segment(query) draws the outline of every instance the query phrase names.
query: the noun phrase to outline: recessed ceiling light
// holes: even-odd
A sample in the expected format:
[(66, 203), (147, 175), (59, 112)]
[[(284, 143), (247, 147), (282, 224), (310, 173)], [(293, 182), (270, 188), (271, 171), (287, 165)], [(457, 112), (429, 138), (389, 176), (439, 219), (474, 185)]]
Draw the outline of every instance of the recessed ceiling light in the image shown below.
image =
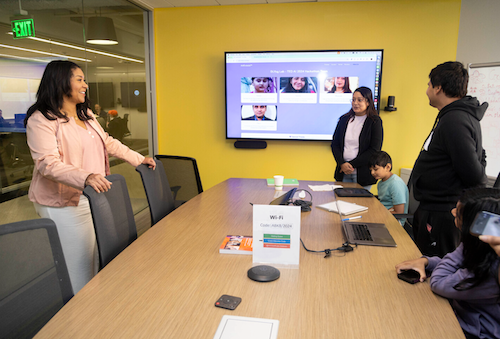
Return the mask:
[(92, 60), (88, 59), (87, 59), (65, 55), (53, 53), (41, 51), (31, 49), (8, 45), (0, 44), (0, 47), (29, 52), (46, 55), (54, 56), (63, 58), (87, 62), (92, 62)]
[[(42, 38), (38, 37), (28, 37), (28, 40), (29, 39), (37, 41), (56, 45), (70, 48), (87, 52), (101, 55), (116, 58), (122, 60), (126, 60), (138, 63), (144, 63), (144, 61), (143, 60), (131, 58), (123, 56), (116, 54), (104, 52), (96, 50), (75, 45), (60, 42), (49, 39)], [(12, 31), (7, 33), (8, 34), (13, 35)]]
[(18, 56), (6, 54), (0, 54), (1, 57), (11, 58), (16, 59), (33, 61), (42, 63), (46, 63), (46, 64), (53, 60), (36, 59), (38, 58), (24, 57)]

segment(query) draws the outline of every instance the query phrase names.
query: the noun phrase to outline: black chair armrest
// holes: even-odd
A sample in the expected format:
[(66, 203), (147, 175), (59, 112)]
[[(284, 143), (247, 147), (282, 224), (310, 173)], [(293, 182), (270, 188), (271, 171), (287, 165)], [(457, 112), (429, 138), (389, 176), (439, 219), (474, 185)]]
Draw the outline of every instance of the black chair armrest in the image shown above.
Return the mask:
[(409, 218), (413, 218), (413, 215), (411, 214), (406, 214), (402, 213), (404, 214), (393, 214), (393, 215), (396, 219)]
[(180, 190), (181, 186), (171, 186), (170, 188), (172, 192), (174, 199), (175, 201), (178, 191)]

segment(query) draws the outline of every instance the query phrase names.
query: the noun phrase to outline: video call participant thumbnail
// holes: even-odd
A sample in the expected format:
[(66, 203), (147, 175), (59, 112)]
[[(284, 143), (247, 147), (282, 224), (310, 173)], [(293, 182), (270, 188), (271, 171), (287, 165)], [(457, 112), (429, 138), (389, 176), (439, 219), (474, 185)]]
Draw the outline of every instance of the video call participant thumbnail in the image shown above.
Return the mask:
[(243, 120), (247, 120), (264, 121), (271, 121), (272, 119), (266, 117), (265, 114), (267, 110), (267, 105), (252, 105), (252, 107), (254, 115), (246, 118), (241, 119)]
[(315, 91), (314, 90), (309, 88), (309, 82), (307, 77), (290, 77), (285, 79), (287, 79), (287, 81), (286, 86), (282, 89), (281, 93), (315, 93)]
[(275, 91), (275, 85), (271, 77), (252, 77), (252, 85), (255, 89), (250, 93), (274, 93)]
[(334, 77), (335, 80), (333, 85), (329, 92), (330, 93), (352, 93), (351, 89), (350, 91), (349, 77)]

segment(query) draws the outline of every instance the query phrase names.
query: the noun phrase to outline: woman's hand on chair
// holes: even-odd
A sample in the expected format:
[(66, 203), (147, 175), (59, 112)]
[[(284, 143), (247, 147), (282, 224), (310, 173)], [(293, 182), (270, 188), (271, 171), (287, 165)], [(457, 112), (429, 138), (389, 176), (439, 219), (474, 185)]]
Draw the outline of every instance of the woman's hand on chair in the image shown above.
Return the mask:
[(112, 183), (100, 174), (90, 174), (87, 178), (85, 182), (85, 186), (91, 186), (95, 191), (99, 193), (106, 192), (111, 188)]
[(142, 163), (143, 164), (147, 165), (148, 167), (153, 169), (154, 171), (156, 167), (156, 163), (154, 159), (150, 157), (145, 157), (145, 158)]

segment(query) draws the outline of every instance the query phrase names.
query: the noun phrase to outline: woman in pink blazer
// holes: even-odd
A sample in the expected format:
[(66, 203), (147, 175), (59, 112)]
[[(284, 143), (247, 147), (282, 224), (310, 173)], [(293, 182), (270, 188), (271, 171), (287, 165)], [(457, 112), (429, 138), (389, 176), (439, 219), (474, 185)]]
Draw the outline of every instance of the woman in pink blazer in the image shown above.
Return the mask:
[(102, 128), (89, 108), (89, 103), (86, 94), (88, 88), (81, 68), (71, 61), (51, 61), (44, 71), (37, 94), (37, 102), (28, 109), (25, 121), (27, 140), (35, 166), (29, 192), (29, 199), (34, 202), (37, 213), (42, 217), (54, 220), (58, 230), (73, 289), (75, 294), (97, 273), (98, 261), (96, 243), (92, 219), (88, 199), (81, 194), (85, 186), (89, 185), (99, 192), (106, 192), (112, 185), (104, 176), (110, 174), (108, 154), (124, 160), (134, 166), (143, 163), (154, 169), (155, 163), (152, 158), (146, 158), (109, 136)]

